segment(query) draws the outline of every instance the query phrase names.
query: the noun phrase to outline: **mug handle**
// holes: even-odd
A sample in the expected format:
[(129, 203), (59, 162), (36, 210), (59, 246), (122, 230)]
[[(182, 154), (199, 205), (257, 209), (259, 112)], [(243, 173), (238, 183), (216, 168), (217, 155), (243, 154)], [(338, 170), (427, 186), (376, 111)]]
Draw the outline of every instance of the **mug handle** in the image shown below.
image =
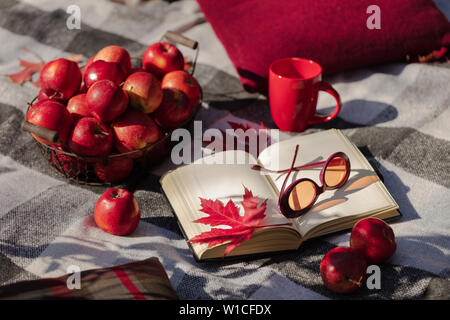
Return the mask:
[(340, 111), (342, 106), (340, 97), (337, 91), (328, 83), (324, 81), (321, 81), (315, 84), (316, 88), (320, 91), (324, 91), (332, 95), (335, 99), (337, 104), (335, 109), (332, 113), (328, 115), (324, 115), (314, 114), (312, 118), (308, 122), (308, 124), (317, 124), (327, 122), (331, 120), (337, 116)]

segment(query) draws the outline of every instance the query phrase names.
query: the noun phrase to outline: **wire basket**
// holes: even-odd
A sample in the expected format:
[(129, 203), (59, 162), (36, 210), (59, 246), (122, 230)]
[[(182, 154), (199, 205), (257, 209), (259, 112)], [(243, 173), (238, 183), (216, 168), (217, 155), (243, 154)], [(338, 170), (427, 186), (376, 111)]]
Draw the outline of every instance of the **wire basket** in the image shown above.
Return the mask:
[[(155, 123), (163, 134), (162, 138), (155, 142), (141, 149), (125, 153), (113, 154), (106, 156), (86, 156), (78, 154), (71, 149), (67, 144), (59, 140), (58, 132), (24, 121), (22, 125), (22, 129), (38, 137), (51, 142), (52, 144), (46, 144), (34, 139), (42, 155), (56, 172), (65, 178), (78, 184), (95, 185), (110, 185), (119, 183), (131, 175), (136, 174), (145, 169), (162, 161), (170, 151), (173, 145), (170, 137), (173, 130), (166, 130)], [(197, 42), (174, 32), (168, 31), (161, 39), (165, 38), (172, 42), (181, 44), (195, 50), (195, 57), (191, 69), (191, 76), (194, 73), (199, 49)], [(119, 179), (109, 179), (104, 169), (107, 166), (116, 170), (134, 170), (123, 177)], [(203, 97), (201, 89), (200, 100), (198, 104), (191, 112), (189, 118), (184, 121), (179, 127), (188, 129), (192, 123), (203, 102)], [(31, 108), (36, 98), (28, 104)]]

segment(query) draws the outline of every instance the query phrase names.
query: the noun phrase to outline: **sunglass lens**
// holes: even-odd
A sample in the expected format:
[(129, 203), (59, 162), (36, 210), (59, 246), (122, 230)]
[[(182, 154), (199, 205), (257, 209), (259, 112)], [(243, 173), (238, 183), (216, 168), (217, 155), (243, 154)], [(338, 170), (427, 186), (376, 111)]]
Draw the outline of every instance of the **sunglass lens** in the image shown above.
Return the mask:
[(341, 157), (337, 156), (332, 159), (331, 160), (325, 170), (324, 176), (324, 180), (325, 184), (329, 187), (335, 187), (342, 183), (343, 179), (347, 176), (346, 175), (348, 169), (346, 165), (346, 161)]
[(310, 206), (315, 200), (317, 191), (315, 185), (311, 181), (305, 180), (298, 183), (291, 191), (288, 198), (288, 202), (289, 206), (292, 210), (297, 211), (304, 209)]

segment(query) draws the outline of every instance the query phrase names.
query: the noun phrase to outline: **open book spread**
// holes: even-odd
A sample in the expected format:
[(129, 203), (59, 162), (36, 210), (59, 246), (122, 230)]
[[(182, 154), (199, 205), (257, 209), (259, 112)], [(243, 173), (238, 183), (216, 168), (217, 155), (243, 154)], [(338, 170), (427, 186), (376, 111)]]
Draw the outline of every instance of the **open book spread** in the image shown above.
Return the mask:
[[(249, 240), (245, 241), (230, 253), (230, 256), (254, 254), (298, 249), (302, 242), (308, 239), (351, 228), (358, 220), (371, 216), (385, 219), (399, 215), (397, 205), (368, 161), (362, 154), (339, 130), (332, 129), (308, 135), (298, 136), (273, 144), (261, 152), (257, 159), (248, 153), (238, 150), (227, 151), (208, 157), (240, 158), (233, 164), (215, 164), (209, 159), (203, 159), (169, 172), (161, 178), (161, 186), (172, 207), (182, 229), (188, 239), (211, 229), (208, 225), (192, 222), (206, 215), (200, 211), (200, 198), (221, 200), (224, 204), (230, 199), (239, 207), (243, 192), (243, 186), (251, 190), (253, 194), (261, 199), (267, 199), (266, 217), (261, 223), (265, 225), (282, 224), (291, 221), (291, 225), (262, 228), (255, 231)], [(347, 183), (338, 189), (325, 191), (310, 210), (299, 218), (289, 219), (281, 214), (277, 206), (279, 194), (287, 173), (263, 173), (252, 169), (253, 164), (257, 164), (272, 170), (281, 170), (290, 168), (297, 143), (300, 149), (294, 166), (325, 160), (332, 154), (340, 151), (346, 153), (350, 160), (351, 170)], [(220, 244), (208, 249), (208, 244), (192, 243), (190, 245), (195, 257), (200, 260), (223, 257), (226, 244)], [(320, 185), (319, 177), (321, 166), (292, 172), (286, 185), (300, 178), (310, 178)]]

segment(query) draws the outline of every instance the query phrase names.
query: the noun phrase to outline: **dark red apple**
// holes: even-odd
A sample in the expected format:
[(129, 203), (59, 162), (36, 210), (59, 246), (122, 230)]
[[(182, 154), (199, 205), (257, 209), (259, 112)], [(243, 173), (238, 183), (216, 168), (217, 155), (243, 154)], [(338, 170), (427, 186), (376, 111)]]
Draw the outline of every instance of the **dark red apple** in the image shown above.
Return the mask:
[(83, 117), (91, 116), (90, 115), (90, 111), (87, 104), (86, 99), (86, 94), (79, 94), (74, 96), (68, 101), (67, 105), (67, 109), (72, 116), (73, 120), (75, 121)]
[(195, 78), (185, 71), (173, 71), (166, 74), (163, 79), (161, 84), (162, 88), (173, 88), (181, 90), (182, 92), (186, 94), (189, 100), (189, 106), (191, 111), (199, 103), (200, 97), (200, 87), (198, 83)]
[[(67, 176), (72, 178), (87, 172), (87, 163), (83, 159), (73, 156), (69, 155), (70, 152), (64, 148), (59, 144), (55, 144), (50, 146), (61, 151), (62, 152), (52, 151), (52, 155), (51, 158), (53, 163), (56, 167), (64, 172)], [(68, 154), (62, 153), (65, 152)]]
[(348, 247), (336, 247), (328, 252), (321, 261), (320, 268), (320, 272), (323, 282), (328, 289), (337, 293), (349, 293), (359, 289), (362, 285), (366, 274), (367, 264), (365, 258), (357, 251)]
[(154, 113), (154, 118), (156, 122), (162, 127), (166, 129), (172, 129), (176, 128), (188, 118), (190, 114), (189, 102), (187, 96), (181, 91), (177, 89), (170, 88), (162, 89), (163, 93), (163, 99), (161, 104), (158, 109)]
[(111, 188), (101, 195), (96, 204), (94, 210), (94, 219), (98, 227), (107, 232), (114, 235), (121, 236), (132, 233), (138, 226), (140, 219), (140, 210), (139, 205), (135, 197), (128, 191), (124, 189)]
[(69, 140), (69, 147), (78, 154), (88, 156), (104, 156), (109, 154), (113, 143), (113, 136), (110, 128), (100, 121), (93, 117), (84, 117), (77, 121), (71, 133)]
[(89, 89), (86, 95), (86, 102), (92, 115), (99, 120), (105, 122), (112, 121), (123, 113), (127, 109), (128, 103), (128, 97), (121, 87), (109, 80), (101, 80), (94, 83)]
[(390, 258), (394, 253), (396, 249), (396, 242), (394, 233), (391, 227), (385, 221), (375, 218), (367, 218), (361, 220), (355, 224), (352, 230), (350, 238), (350, 247), (359, 251), (366, 259), (369, 264), (379, 264)]
[(40, 82), (42, 90), (52, 90), (61, 94), (63, 100), (67, 101), (70, 98), (77, 93), (81, 85), (81, 72), (76, 62), (63, 58), (61, 58), (47, 63), (42, 70), (40, 74)]
[[(26, 117), (27, 121), (33, 124), (41, 126), (54, 131), (58, 132), (60, 141), (67, 142), (72, 123), (72, 118), (69, 112), (67, 111), (66, 106), (58, 102), (51, 100), (41, 100), (32, 105), (28, 110)], [(52, 144), (52, 142), (41, 138), (33, 134), (33, 137), (37, 140), (45, 144)]]
[[(141, 149), (159, 140), (162, 136), (162, 135), (154, 121), (147, 115), (139, 111), (131, 109), (127, 109), (123, 115), (118, 118), (113, 122), (112, 127), (115, 139), (115, 147), (122, 153), (130, 152), (132, 151)], [(141, 153), (136, 153), (135, 157), (141, 156)]]
[(97, 60), (90, 64), (84, 74), (84, 82), (87, 88), (91, 88), (91, 85), (97, 81), (104, 80), (109, 80), (113, 81), (116, 85), (120, 86), (120, 85), (124, 80), (126, 76), (122, 68), (119, 64), (111, 62), (107, 62), (102, 60)]
[(64, 104), (65, 102), (61, 93), (55, 91), (50, 89), (41, 89), (38, 94), (38, 101), (47, 100), (53, 100)]
[(143, 66), (145, 70), (155, 75), (160, 79), (167, 73), (172, 71), (184, 69), (184, 59), (182, 53), (173, 45), (167, 42), (158, 42), (149, 46), (144, 53), (142, 59)]
[(102, 181), (109, 182), (114, 182), (119, 181), (129, 176), (132, 171), (133, 167), (133, 160), (128, 157), (124, 156), (122, 157), (112, 157), (107, 160), (103, 161), (96, 162), (95, 167), (95, 171), (97, 175)]
[(136, 72), (128, 76), (122, 88), (126, 91), (129, 98), (130, 104), (133, 108), (139, 111), (146, 113), (150, 113), (154, 111), (158, 108), (161, 103), (162, 99), (162, 95), (161, 84), (159, 80), (153, 75), (147, 72)]
[(117, 63), (122, 67), (126, 75), (128, 75), (132, 67), (131, 63), (131, 59), (128, 51), (119, 46), (113, 45), (105, 47), (98, 52), (94, 57), (94, 61), (101, 60), (108, 62), (112, 62)]

